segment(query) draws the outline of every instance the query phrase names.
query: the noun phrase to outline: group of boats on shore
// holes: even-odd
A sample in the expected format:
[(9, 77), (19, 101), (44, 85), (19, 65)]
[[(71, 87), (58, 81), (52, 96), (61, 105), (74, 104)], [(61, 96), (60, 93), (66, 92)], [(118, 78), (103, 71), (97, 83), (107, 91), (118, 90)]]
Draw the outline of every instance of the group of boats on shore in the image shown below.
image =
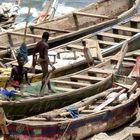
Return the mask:
[[(28, 75), (30, 79), (32, 91), (28, 91), (28, 86), (24, 85), (22, 92), (18, 91), (10, 97), (6, 97), (5, 95), (0, 96), (0, 103), (1, 131), (4, 137), (8, 139), (33, 140), (46, 140), (50, 139), (71, 140), (77, 140), (84, 139), (100, 132), (104, 132), (118, 127), (124, 124), (136, 116), (139, 109), (139, 104), (140, 88), (139, 90), (140, 81), (140, 15), (137, 10), (140, 0), (100, 0), (99, 2), (89, 5), (82, 9), (73, 12), (64, 16), (32, 26), (27, 27), (26, 41), (27, 47), (28, 45), (29, 59), (32, 54), (32, 51), (36, 44), (41, 38), (43, 31), (48, 31), (50, 34), (49, 44), (50, 48), (48, 53), (51, 61), (56, 69), (52, 74), (51, 81), (55, 93), (46, 94), (42, 97), (38, 96), (39, 92), (36, 88), (40, 83), (42, 76), (40, 65), (37, 65), (34, 73), (31, 72), (31, 63), (30, 61), (24, 66), (30, 71)], [(11, 66), (16, 65), (15, 52), (23, 42), (24, 34), (24, 28), (15, 30), (9, 31), (0, 34), (0, 62), (1, 70), (0, 86), (3, 87), (10, 75)], [(87, 48), (91, 57), (88, 60), (85, 56), (84, 48)], [(9, 67), (9, 71), (4, 76), (3, 73)]]

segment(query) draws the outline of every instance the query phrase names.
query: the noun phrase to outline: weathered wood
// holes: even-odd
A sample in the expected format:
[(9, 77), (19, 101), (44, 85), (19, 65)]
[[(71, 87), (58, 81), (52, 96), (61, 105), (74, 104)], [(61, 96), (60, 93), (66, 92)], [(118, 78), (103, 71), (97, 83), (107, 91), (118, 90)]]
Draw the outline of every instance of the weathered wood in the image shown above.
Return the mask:
[(99, 40), (98, 39), (99, 44), (109, 45), (110, 46), (117, 45), (119, 43), (109, 41)]
[(75, 90), (71, 88), (59, 87), (55, 87), (55, 90), (67, 92), (73, 91)]
[(76, 49), (83, 50), (84, 46), (80, 45), (70, 44), (66, 46), (73, 49)]
[(114, 73), (114, 70), (113, 69), (109, 69), (105, 68), (106, 69), (95, 68), (91, 68), (93, 69), (88, 70), (88, 73), (93, 74), (99, 73), (104, 74), (110, 74)]
[(97, 18), (108, 19), (112, 19), (111, 18), (105, 15), (93, 14), (86, 13), (82, 12), (75, 12), (72, 14), (83, 16)]
[(108, 37), (122, 39), (122, 40), (125, 39), (123, 40), (130, 39), (130, 37), (128, 36), (116, 34), (114, 34), (106, 32), (100, 32), (102, 33), (98, 33), (98, 35)]
[[(6, 32), (11, 35), (20, 36), (24, 37), (24, 33), (14, 32), (10, 31)], [(26, 37), (37, 38), (35, 39), (40, 39), (43, 38), (39, 35), (27, 34), (26, 33)]]
[(136, 59), (130, 57), (126, 57), (122, 60), (127, 61), (136, 62)]
[[(102, 57), (101, 50), (100, 50), (100, 47), (99, 44), (97, 40), (93, 40), (93, 39), (84, 39), (84, 41), (86, 41), (86, 45), (89, 48), (90, 48), (92, 53), (91, 54), (92, 54), (92, 57), (97, 57), (100, 61), (103, 62), (103, 57)], [(93, 49), (95, 49), (93, 50)], [(96, 50), (96, 51), (95, 51)], [(95, 54), (94, 53), (95, 53)], [(93, 55), (94, 54), (94, 55)]]
[(82, 87), (89, 86), (91, 84), (85, 83), (75, 82), (62, 80), (53, 80), (51, 81), (58, 84), (62, 84), (76, 87)]
[[(114, 91), (121, 91), (119, 90), (123, 88), (120, 87), (115, 87), (117, 88), (111, 88), (107, 90), (102, 92), (102, 93), (95, 95), (92, 97), (87, 98), (82, 100), (81, 101), (74, 104), (74, 105), (78, 107), (78, 111), (81, 111), (86, 108), (90, 105), (96, 100), (99, 98), (106, 96), (110, 93)], [(58, 116), (62, 116), (65, 115), (63, 116), (69, 115), (69, 112), (66, 112), (67, 108), (66, 110), (67, 107), (65, 108), (62, 110), (63, 109), (56, 111), (58, 112), (54, 111), (53, 113), (49, 113), (48, 115), (48, 113), (44, 113), (38, 116), (42, 117), (53, 118)]]
[(100, 77), (96, 77), (84, 75), (74, 75), (70, 77), (72, 81), (73, 80), (82, 80), (87, 81), (94, 82), (97, 81), (95, 82), (100, 81), (101, 81), (105, 79), (106, 78)]
[(138, 16), (135, 17), (130, 20), (130, 21), (139, 23), (140, 21), (140, 17)]
[(123, 87), (127, 89), (130, 89), (131, 87), (131, 85), (123, 84), (115, 82), (113, 83), (119, 86)]
[(121, 65), (126, 53), (128, 49), (128, 43), (129, 42), (125, 41), (121, 49), (120, 53), (120, 57), (118, 62), (116, 66), (116, 69), (119, 69)]
[(134, 82), (130, 88), (129, 88), (128, 92), (130, 95), (130, 93), (135, 91), (136, 90), (138, 86), (137, 82)]
[(79, 25), (77, 15), (73, 13), (74, 23), (75, 21), (76, 30), (80, 29), (79, 28)]
[(126, 31), (138, 33), (140, 32), (140, 29), (133, 28), (122, 26), (121, 26), (117, 25), (119, 26), (114, 26), (113, 29)]
[(32, 24), (31, 28), (36, 29), (43, 30), (52, 31), (59, 32), (62, 33), (60, 32), (65, 33), (70, 33), (70, 31), (61, 29), (55, 29), (42, 27), (34, 26)]
[(136, 63), (133, 68), (131, 72), (128, 77), (136, 77), (134, 78), (140, 77), (140, 56), (138, 56), (136, 60)]
[(110, 98), (95, 108), (93, 111), (97, 112), (101, 110), (112, 102), (118, 97), (126, 90), (124, 89), (122, 89), (117, 95), (111, 98)]

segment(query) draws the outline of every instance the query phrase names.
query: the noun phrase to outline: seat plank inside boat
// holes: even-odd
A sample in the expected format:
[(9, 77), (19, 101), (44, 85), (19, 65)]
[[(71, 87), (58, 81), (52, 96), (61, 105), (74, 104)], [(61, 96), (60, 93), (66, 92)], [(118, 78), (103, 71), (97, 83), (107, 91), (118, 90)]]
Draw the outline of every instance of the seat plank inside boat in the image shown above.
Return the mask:
[(78, 15), (89, 17), (100, 18), (106, 19), (110, 19), (110, 17), (109, 16), (96, 14), (91, 14), (83, 12), (73, 12), (73, 14)]
[(81, 87), (90, 86), (90, 84), (86, 83), (74, 82), (70, 81), (58, 80), (52, 80), (51, 82), (59, 84), (68, 85), (76, 87)]
[(75, 90), (71, 88), (58, 87), (55, 87), (55, 90), (67, 92), (68, 90), (69, 92)]
[(98, 39), (99, 44), (109, 45), (110, 46), (117, 45), (119, 43), (109, 41), (99, 40)]
[(102, 33), (98, 33), (98, 35), (109, 37), (113, 38), (124, 39), (124, 40), (127, 39), (131, 39), (129, 38), (131, 37), (122, 35), (116, 34), (114, 34), (106, 32), (100, 32)]
[(103, 73), (107, 74), (111, 74), (115, 72), (114, 71), (113, 69), (103, 69), (97, 68), (93, 68), (89, 70), (88, 69), (88, 73), (98, 73), (105, 74)]
[(100, 77), (91, 76), (83, 75), (75, 75), (70, 77), (72, 78), (70, 79), (75, 80), (84, 80), (93, 82), (94, 81), (101, 81), (105, 79), (106, 78)]
[(129, 21), (136, 22), (140, 22), (140, 16), (137, 16), (133, 18)]
[(126, 31), (133, 32), (137, 33), (140, 32), (140, 29), (133, 28), (121, 26), (114, 26), (113, 29), (121, 30)]
[(76, 49), (83, 50), (84, 47), (80, 45), (70, 44), (66, 46), (73, 49)]

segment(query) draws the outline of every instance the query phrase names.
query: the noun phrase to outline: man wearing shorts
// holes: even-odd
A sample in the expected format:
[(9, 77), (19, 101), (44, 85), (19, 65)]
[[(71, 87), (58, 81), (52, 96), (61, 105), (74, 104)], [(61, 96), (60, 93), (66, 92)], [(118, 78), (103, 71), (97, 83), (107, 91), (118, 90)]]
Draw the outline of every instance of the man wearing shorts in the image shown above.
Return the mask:
[[(49, 48), (48, 44), (49, 34), (48, 32), (44, 32), (42, 36), (42, 40), (38, 42), (34, 50), (33, 55), (33, 63), (32, 65), (34, 69), (35, 66), (37, 61), (38, 61), (38, 62), (41, 66), (43, 75), (41, 89), (41, 91), (46, 81), (46, 79), (48, 75), (48, 65), (50, 65), (54, 71), (55, 69), (55, 68), (51, 63), (48, 56), (48, 48)], [(50, 82), (49, 80), (48, 83), (48, 88), (49, 92), (54, 92), (51, 87)], [(37, 60), (36, 53), (39, 53), (39, 59)]]

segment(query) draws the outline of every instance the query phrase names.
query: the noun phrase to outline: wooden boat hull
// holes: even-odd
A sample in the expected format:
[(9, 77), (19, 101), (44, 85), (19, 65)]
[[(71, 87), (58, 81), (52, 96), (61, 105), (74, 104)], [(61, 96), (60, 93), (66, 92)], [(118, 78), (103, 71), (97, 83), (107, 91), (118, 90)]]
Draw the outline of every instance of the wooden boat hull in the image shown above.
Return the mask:
[(41, 97), (37, 97), (30, 99), (26, 99), (22, 101), (14, 101), (6, 102), (4, 101), (1, 105), (3, 108), (7, 117), (10, 118), (21, 118), (27, 116), (29, 116), (45, 112), (46, 111), (51, 110), (55, 108), (59, 108), (67, 105), (80, 100), (86, 97), (91, 96), (100, 92), (106, 89), (110, 86), (112, 77), (112, 75), (109, 75), (107, 78), (102, 81), (99, 82), (88, 87), (83, 88), (82, 90), (80, 89), (76, 89), (76, 90), (64, 93), (48, 95)]
[[(26, 44), (29, 44), (29, 50), (35, 46), (36, 42), (40, 40), (42, 35), (42, 32), (46, 30), (46, 29), (51, 32), (54, 32), (50, 38), (49, 43), (51, 48), (71, 41), (82, 37), (86, 35), (91, 33), (96, 32), (106, 27), (108, 27), (117, 23), (135, 13), (138, 6), (139, 0), (137, 0), (131, 4), (129, 0), (124, 0), (123, 2), (120, 0), (107, 0), (103, 0), (99, 2), (99, 3), (91, 5), (85, 8), (80, 10), (80, 12), (84, 12), (92, 14), (97, 14), (102, 15), (111, 14), (107, 20), (103, 18), (95, 18), (87, 17), (86, 17), (85, 21), (83, 16), (78, 17), (78, 23), (81, 23), (78, 26), (80, 30), (75, 30), (76, 26), (75, 27), (75, 23), (73, 20), (73, 13), (71, 14), (55, 20), (34, 26), (33, 28), (35, 28), (33, 32), (29, 27), (26, 36)], [(23, 41), (23, 35), (24, 29), (20, 29), (18, 30), (13, 31), (15, 32), (10, 32), (4, 33), (0, 35), (1, 38), (0, 43), (3, 46), (2, 49), (5, 48), (6, 50), (1, 50), (0, 55), (2, 57), (6, 56), (7, 47), (8, 46), (14, 47), (16, 50)], [(46, 28), (42, 30), (37, 29), (35, 29), (39, 27), (43, 27)], [(115, 19), (111, 18), (110, 20), (110, 17), (114, 17), (115, 15)], [(68, 32), (70, 29), (70, 33), (66, 33), (66, 31)], [(122, 16), (118, 14), (123, 13)], [(11, 49), (8, 49), (9, 53)], [(118, 5), (116, 6), (114, 8), (114, 5)], [(58, 32), (57, 34), (57, 30), (59, 30)], [(52, 30), (50, 29), (53, 28)]]
[[(137, 33), (139, 30), (138, 28), (130, 27), (132, 28), (127, 27), (127, 23), (128, 25), (130, 21), (136, 18), (139, 18), (139, 16), (135, 16), (122, 23), (116, 25), (120, 27), (124, 27), (123, 23), (124, 24), (126, 24), (126, 28), (129, 28), (125, 30), (124, 29), (124, 33), (122, 34), (126, 35), (128, 34), (130, 37), (130, 34), (131, 34), (131, 38), (129, 39), (127, 39), (129, 44), (129, 50), (127, 51), (131, 51), (136, 49), (140, 49), (139, 43), (140, 45), (140, 39), (139, 41), (140, 34), (138, 33)], [(87, 67), (88, 66), (85, 60), (82, 60), (69, 65), (64, 66), (56, 69), (52, 76), (53, 77), (57, 77), (65, 75), (78, 71)], [(115, 38), (112, 40), (111, 38), (109, 41), (111, 43), (111, 45), (106, 46), (106, 44), (100, 44), (99, 42), (99, 45), (102, 51), (101, 52), (104, 57), (114, 54), (120, 49), (124, 41), (124, 40), (120, 42), (122, 43), (115, 42)], [(88, 39), (95, 41), (96, 40), (100, 42), (101, 40), (96, 39), (94, 38), (98, 37), (98, 33), (111, 32), (114, 30), (114, 26), (111, 27), (100, 31), (101, 32), (95, 33), (93, 34), (72, 42), (65, 45), (62, 45), (52, 49), (49, 50), (52, 51), (56, 51), (56, 49), (63, 48), (68, 47), (66, 46), (71, 46), (77, 44), (75, 45), (81, 44), (81, 40)], [(35, 82), (43, 80), (42, 79), (42, 74), (36, 74), (36, 75), (29, 76), (30, 80), (31, 78), (31, 82)], [(1, 76), (0, 82), (0, 86), (2, 87), (4, 86), (6, 81), (7, 81), (8, 77), (3, 77)], [(81, 51), (83, 50), (83, 46), (81, 45), (80, 45), (76, 47), (80, 48), (78, 49)], [(70, 50), (76, 50), (76, 48), (73, 48), (69, 47)], [(108, 42), (108, 41), (107, 39), (103, 39), (103, 42)], [(123, 30), (123, 28), (117, 31), (120, 33), (121, 36), (121, 30)], [(128, 29), (132, 29), (130, 31)], [(134, 30), (137, 31), (135, 32), (134, 32)], [(132, 33), (127, 33), (130, 32), (132, 32)], [(139, 25), (140, 24), (136, 25), (139, 26)], [(135, 33), (137, 34), (133, 35), (135, 34), (133, 33)], [(105, 38), (104, 36), (103, 38)], [(117, 45), (114, 45), (115, 44)], [(107, 50), (106, 48), (107, 47)]]
[[(1, 101), (1, 105), (4, 109), (6, 113), (6, 116), (10, 118), (15, 117), (19, 118), (25, 116), (36, 114), (46, 111), (56, 108), (58, 108), (77, 101), (82, 99), (83, 98), (91, 96), (94, 94), (98, 93), (103, 90), (108, 88), (109, 87), (111, 83), (112, 75), (115, 71), (112, 71), (112, 73), (102, 74), (100, 74), (104, 76), (98, 78), (98, 75), (96, 78), (96, 73), (94, 73), (91, 75), (89, 75), (88, 71), (90, 68), (87, 69), (73, 74), (68, 76), (62, 77), (55, 79), (52, 80), (52, 84), (54, 82), (56, 87), (58, 85), (59, 88), (64, 87), (64, 84), (67, 84), (65, 88), (65, 92), (61, 92), (59, 89), (60, 94), (52, 94), (48, 96), (47, 95), (43, 97), (38, 97), (29, 99), (25, 99), (18, 101)], [(138, 41), (139, 43), (139, 38), (140, 34), (139, 33), (135, 35), (134, 34), (134, 39), (133, 37), (128, 39), (128, 45), (130, 45), (128, 48), (128, 50), (134, 50), (139, 48)], [(100, 63), (97, 67), (96, 65), (95, 68), (100, 68), (107, 63), (105, 62), (101, 64)], [(79, 73), (85, 72), (83, 71), (86, 71), (86, 74), (84, 74), (80, 75)], [(72, 79), (74, 75), (76, 75), (76, 78), (74, 80)], [(78, 82), (82, 79), (83, 80), (82, 83)], [(114, 70), (115, 65), (111, 67)], [(109, 66), (106, 65), (107, 68), (109, 68)], [(19, 116), (15, 115), (18, 114), (19, 114)], [(136, 46), (134, 45), (136, 42)], [(77, 78), (77, 75), (78, 76), (80, 77)], [(121, 43), (120, 47), (122, 45)], [(107, 78), (106, 76), (107, 74)], [(65, 81), (66, 79), (66, 83)], [(39, 105), (39, 109), (38, 107)], [(22, 113), (21, 111), (22, 109)], [(27, 111), (28, 109), (28, 113)]]
[[(17, 120), (13, 121), (7, 120), (8, 125), (7, 126), (9, 132), (11, 136), (15, 136), (16, 138), (29, 140), (31, 137), (33, 140), (37, 139), (44, 140), (50, 139), (52, 140), (56, 139), (71, 140), (76, 140), (83, 139), (87, 137), (91, 136), (100, 132), (104, 132), (115, 128), (120, 126), (124, 124), (133, 118), (134, 118), (138, 111), (139, 106), (138, 105), (138, 98), (140, 95), (140, 91), (138, 90), (137, 90), (134, 96), (126, 100), (125, 101), (115, 105), (111, 105), (107, 108), (105, 108), (96, 112), (95, 113), (95, 108), (91, 110), (90, 108), (90, 112), (86, 113), (85, 114), (79, 111), (79, 117), (75, 118), (72, 118), (64, 115), (63, 118), (60, 114), (65, 112), (68, 108), (68, 106), (61, 109), (48, 112), (38, 115), (34, 117)], [(71, 105), (79, 108), (85, 106), (85, 110), (89, 111), (88, 110), (86, 107), (90, 104), (89, 102), (91, 102), (90, 98), (87, 98), (80, 102), (74, 103), (76, 104)], [(131, 81), (130, 79), (124, 79), (124, 77), (118, 77), (120, 78), (116, 77), (118, 81), (122, 80), (126, 80), (127, 86), (128, 82), (130, 84), (134, 82), (134, 80)], [(52, 118), (47, 118), (52, 115), (53, 117), (53, 112), (55, 117), (56, 115), (56, 120)], [(112, 82), (110, 89), (114, 83)], [(92, 102), (94, 102), (93, 98), (94, 96), (92, 98)], [(96, 99), (95, 97), (95, 101), (96, 103)], [(95, 103), (94, 105), (91, 107), (94, 107)], [(61, 116), (60, 118), (57, 116)], [(89, 99), (90, 101), (88, 102)], [(54, 114), (56, 113), (57, 115)]]
[(12, 125), (8, 125), (8, 129), (11, 135), (15, 135), (15, 137), (16, 137), (23, 140), (30, 140), (28, 139), (32, 138), (32, 140), (40, 139), (41, 140), (45, 140), (49, 139), (52, 140), (56, 139), (71, 140), (77, 140), (85, 138), (91, 136), (100, 132), (104, 132), (105, 131), (110, 130), (124, 124), (130, 120), (137, 114), (138, 108), (137, 98), (133, 100), (128, 102), (128, 103), (121, 106), (117, 107), (113, 110), (109, 110), (98, 114), (93, 116), (87, 116), (80, 119), (77, 119), (71, 122), (58, 125), (54, 126), (32, 126), (21, 124), (21, 125), (14, 123)]

